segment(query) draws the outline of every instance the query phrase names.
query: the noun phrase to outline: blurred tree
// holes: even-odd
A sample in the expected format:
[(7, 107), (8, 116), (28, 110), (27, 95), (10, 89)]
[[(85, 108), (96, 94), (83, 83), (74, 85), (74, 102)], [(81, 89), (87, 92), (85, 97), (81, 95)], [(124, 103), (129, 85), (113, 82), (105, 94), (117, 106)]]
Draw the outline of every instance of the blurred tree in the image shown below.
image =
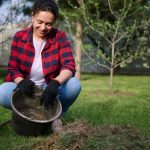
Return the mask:
[(5, 0), (0, 0), (0, 7), (2, 5)]
[(80, 79), (81, 73), (81, 65), (82, 48), (82, 44), (83, 28), (82, 17), (80, 5), (81, 5), (81, 0), (69, 0), (65, 1), (61, 0), (58, 0), (58, 3), (60, 8), (60, 12), (61, 16), (60, 17), (64, 19), (66, 22), (68, 29), (69, 32), (73, 40), (74, 44), (75, 53), (76, 69), (76, 74), (75, 76)]
[(2, 5), (3, 0), (0, 0), (0, 5)]

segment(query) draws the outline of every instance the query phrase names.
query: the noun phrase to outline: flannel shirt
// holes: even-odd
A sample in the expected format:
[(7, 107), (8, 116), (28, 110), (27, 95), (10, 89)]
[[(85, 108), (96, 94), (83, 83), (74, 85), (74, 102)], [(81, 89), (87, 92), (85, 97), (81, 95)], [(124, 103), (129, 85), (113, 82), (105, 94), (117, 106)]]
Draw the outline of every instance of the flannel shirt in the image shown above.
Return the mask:
[[(54, 78), (59, 75), (60, 71), (65, 69), (70, 70), (73, 74), (74, 76), (75, 72), (75, 64), (71, 49), (70, 44), (66, 36), (65, 32), (59, 30), (55, 28), (53, 28), (51, 32), (49, 34), (47, 38), (45, 46), (41, 54), (42, 59), (43, 75), (44, 73), (45, 82), (47, 83), (53, 78)], [(32, 26), (16, 33), (14, 37), (11, 45), (11, 49), (10, 58), (8, 64), (8, 73), (5, 79), (6, 82), (14, 82), (14, 79), (18, 77), (29, 78), (30, 73), (35, 54), (35, 50), (33, 44), (33, 28)]]

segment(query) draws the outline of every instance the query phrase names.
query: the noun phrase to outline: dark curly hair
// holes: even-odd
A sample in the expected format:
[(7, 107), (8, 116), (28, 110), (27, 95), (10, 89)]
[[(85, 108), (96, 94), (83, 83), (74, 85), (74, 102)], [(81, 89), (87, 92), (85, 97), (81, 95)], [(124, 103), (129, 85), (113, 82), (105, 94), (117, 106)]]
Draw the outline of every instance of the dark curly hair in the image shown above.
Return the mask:
[(35, 0), (35, 1), (32, 8), (32, 14), (33, 16), (37, 14), (38, 13), (40, 12), (38, 11), (46, 11), (50, 12), (54, 15), (55, 19), (55, 21), (58, 17), (58, 15), (59, 11), (58, 6), (54, 0)]

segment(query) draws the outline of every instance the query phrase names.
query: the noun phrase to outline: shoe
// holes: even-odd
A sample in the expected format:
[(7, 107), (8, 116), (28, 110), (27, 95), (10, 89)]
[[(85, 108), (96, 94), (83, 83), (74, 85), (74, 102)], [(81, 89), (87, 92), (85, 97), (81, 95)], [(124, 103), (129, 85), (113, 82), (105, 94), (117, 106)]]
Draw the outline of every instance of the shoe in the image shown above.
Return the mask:
[(57, 119), (53, 121), (52, 124), (52, 132), (55, 133), (60, 133), (60, 132), (62, 128), (62, 123), (61, 119)]

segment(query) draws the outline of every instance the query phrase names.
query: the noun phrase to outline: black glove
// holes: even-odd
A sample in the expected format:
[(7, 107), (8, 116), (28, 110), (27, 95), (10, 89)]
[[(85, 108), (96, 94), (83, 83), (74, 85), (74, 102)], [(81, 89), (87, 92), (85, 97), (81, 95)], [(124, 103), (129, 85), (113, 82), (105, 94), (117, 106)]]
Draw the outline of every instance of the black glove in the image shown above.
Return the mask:
[(30, 95), (34, 94), (34, 87), (35, 83), (32, 81), (28, 79), (24, 79), (18, 83), (17, 88), (19, 88), (20, 91), (28, 95)]
[(60, 83), (59, 82), (55, 80), (51, 80), (43, 92), (41, 98), (41, 106), (44, 102), (44, 106), (47, 108), (49, 108), (50, 105), (53, 105), (54, 101), (55, 101), (56, 97), (58, 94)]

